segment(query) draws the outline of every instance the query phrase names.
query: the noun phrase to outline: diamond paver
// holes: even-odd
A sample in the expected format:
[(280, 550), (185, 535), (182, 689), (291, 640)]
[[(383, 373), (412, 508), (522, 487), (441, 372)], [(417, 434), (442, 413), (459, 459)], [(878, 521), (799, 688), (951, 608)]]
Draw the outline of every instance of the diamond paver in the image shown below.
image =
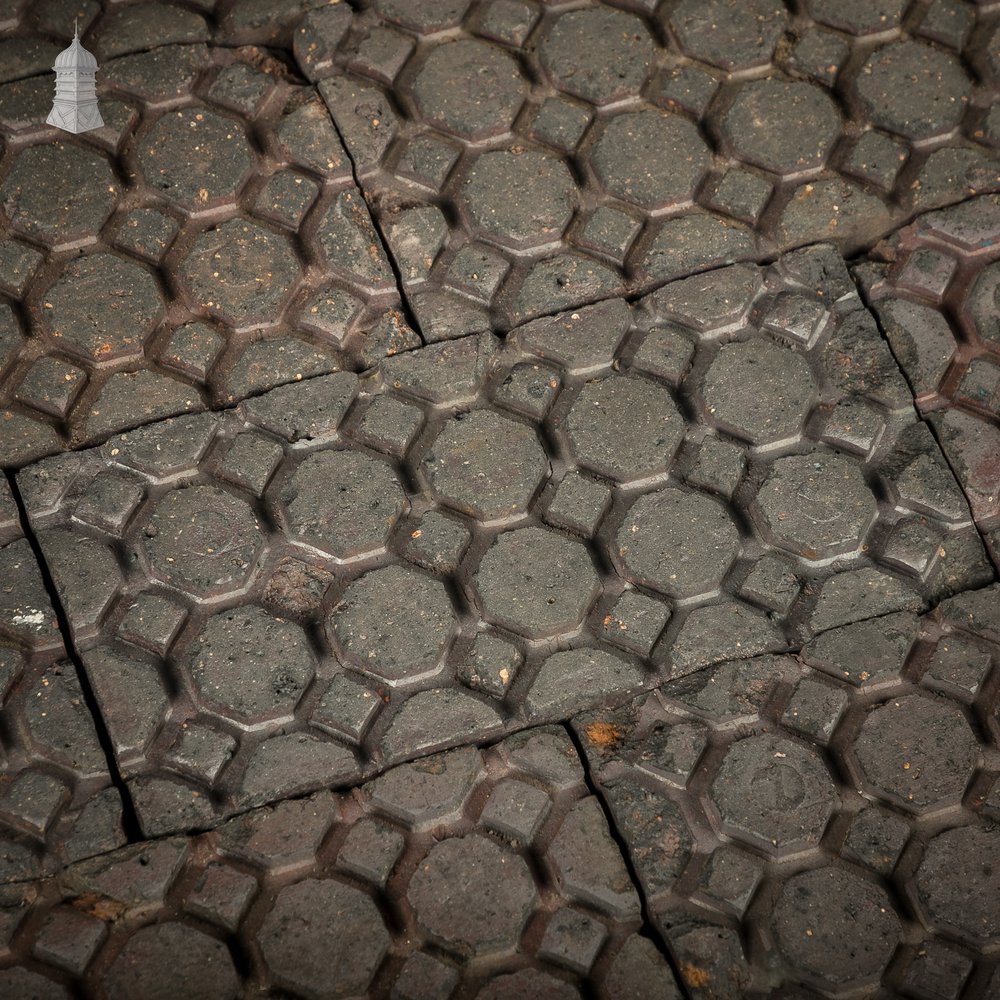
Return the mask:
[[(871, 245), (914, 213), (1000, 187), (995, 133), (984, 126), (984, 115), (997, 96), (996, 66), (990, 63), (992, 15), (975, 20), (965, 3), (800, 3), (793, 14), (778, 0), (691, 0), (669, 5), (584, 0), (578, 5), (481, 0), (467, 4), (432, 4), (435, 16), (412, 16), (393, 4), (368, 4), (352, 14), (308, 15), (295, 37), (299, 65), (327, 101), (403, 278), (403, 288), (423, 335), (429, 342), (515, 326), (530, 318), (614, 295), (640, 293), (666, 280), (736, 260), (768, 259), (791, 247), (831, 239), (849, 253)], [(470, 282), (465, 260), (486, 260)]]
[(897, 359), (907, 377), (918, 407), (931, 423), (961, 483), (995, 562), (1000, 565), (1000, 408), (1000, 337), (997, 322), (998, 253), (996, 240), (1000, 234), (1000, 201), (993, 196), (972, 200), (954, 208), (927, 214), (892, 238), (894, 263), (877, 262), (857, 266), (857, 272)]
[[(691, 995), (738, 997), (934, 996), (989, 997), (999, 923), (990, 901), (996, 876), (995, 722), (986, 732), (973, 719), (992, 712), (993, 695), (978, 691), (970, 713), (969, 693), (940, 683), (938, 664), (954, 646), (992, 658), (994, 676), (1000, 640), (997, 585), (951, 598), (924, 617), (891, 615), (824, 633), (805, 646), (801, 657), (764, 657), (728, 663), (668, 684), (622, 707), (583, 714), (572, 721), (596, 783), (629, 853), (653, 919), (673, 954)], [(861, 678), (831, 668), (837, 657), (854, 668), (857, 649), (867, 653)]]
[[(12, 998), (69, 996), (68, 989), (138, 1000), (185, 995), (222, 1000), (274, 993), (319, 1000), (345, 997), (444, 998), (458, 994), (505, 1000), (513, 990), (529, 996), (621, 1000), (636, 996), (680, 1000), (674, 973), (641, 916), (640, 901), (598, 801), (587, 789), (579, 757), (565, 729), (545, 726), (514, 736), (485, 751), (465, 747), (392, 770), (358, 793), (340, 796), (326, 792), (246, 813), (208, 834), (134, 845), (67, 868), (57, 877), (0, 898), (0, 927), (25, 926), (1, 961), (0, 984)], [(522, 825), (529, 812), (539, 817), (530, 827)]]
[[(392, 273), (326, 108), (315, 92), (251, 44), (275, 40), (267, 31), (237, 32), (242, 49), (204, 47), (204, 18), (176, 5), (154, 4), (147, 24), (132, 7), (105, 18), (95, 44), (101, 63), (98, 77), (105, 127), (77, 138), (43, 124), (51, 98), (50, 74), (0, 86), (0, 131), (6, 136), (0, 183), (0, 316), (13, 304), (23, 329), (9, 337), (0, 317), (0, 409), (6, 424), (0, 439), (0, 464), (12, 467), (72, 445), (95, 443), (118, 431), (172, 415), (225, 405), (278, 384), (344, 368), (359, 370), (420, 342), (402, 315)], [(186, 17), (202, 25), (196, 34), (172, 31)], [(54, 19), (60, 36), (77, 12), (68, 10)], [(38, 259), (39, 248), (53, 251), (46, 263)], [(260, 27), (280, 21), (273, 10)], [(229, 24), (216, 28), (227, 42)]]
[[(831, 248), (792, 254), (768, 270), (740, 266), (672, 284), (632, 307), (600, 305), (526, 325), (501, 344), (491, 334), (402, 354), (363, 377), (341, 372), (270, 391), (225, 413), (182, 416), (113, 438), (100, 448), (50, 459), (22, 471), (19, 482), (147, 834), (212, 825), (234, 810), (326, 786), (352, 783), (392, 762), (551, 719), (722, 660), (796, 648), (813, 633), (877, 614), (914, 610), (991, 576), (960, 492), (927, 430), (914, 419), (903, 381)], [(742, 345), (745, 370), (729, 376), (753, 382), (756, 358), (778, 350), (792, 360), (807, 390), (767, 397), (793, 414), (758, 424), (784, 428), (781, 441), (747, 445), (704, 401), (720, 360)], [(552, 398), (540, 409), (509, 393), (513, 378), (533, 365)], [(807, 339), (788, 336), (791, 295), (811, 318)], [(385, 408), (413, 413), (402, 436), (376, 422)]]

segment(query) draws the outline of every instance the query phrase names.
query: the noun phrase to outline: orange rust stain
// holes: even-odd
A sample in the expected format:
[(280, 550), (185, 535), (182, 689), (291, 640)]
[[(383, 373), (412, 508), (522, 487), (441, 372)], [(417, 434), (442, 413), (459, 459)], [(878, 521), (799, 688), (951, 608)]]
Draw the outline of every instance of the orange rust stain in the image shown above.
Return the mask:
[(681, 968), (682, 976), (688, 985), (695, 988), (701, 988), (707, 986), (711, 980), (711, 976), (708, 971), (690, 963), (684, 963)]
[(604, 722), (595, 722), (586, 727), (586, 737), (591, 744), (603, 748), (609, 748), (616, 744), (621, 736), (620, 730), (612, 724)]
[(72, 900), (72, 906), (105, 922), (118, 920), (126, 913), (127, 907), (122, 903), (109, 898), (92, 894), (84, 894)]

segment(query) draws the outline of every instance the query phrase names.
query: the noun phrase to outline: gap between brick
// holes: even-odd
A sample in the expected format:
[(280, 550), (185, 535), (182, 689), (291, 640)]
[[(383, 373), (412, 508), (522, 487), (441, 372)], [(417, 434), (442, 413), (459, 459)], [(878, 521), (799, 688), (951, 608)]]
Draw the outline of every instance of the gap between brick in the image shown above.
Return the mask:
[(57, 589), (39, 541), (30, 524), (23, 498), (18, 488), (14, 473), (8, 470), (5, 474), (17, 509), (23, 534), (31, 549), (45, 589), (52, 605), (64, 644), (67, 657), (73, 664), (82, 693), (84, 703), (91, 717), (103, 753), (110, 778), (122, 801), (122, 825), (128, 843), (138, 843), (144, 839), (132, 798), (116, 761), (111, 737), (99, 708), (96, 694), (91, 684), (80, 654), (73, 639), (68, 616)]

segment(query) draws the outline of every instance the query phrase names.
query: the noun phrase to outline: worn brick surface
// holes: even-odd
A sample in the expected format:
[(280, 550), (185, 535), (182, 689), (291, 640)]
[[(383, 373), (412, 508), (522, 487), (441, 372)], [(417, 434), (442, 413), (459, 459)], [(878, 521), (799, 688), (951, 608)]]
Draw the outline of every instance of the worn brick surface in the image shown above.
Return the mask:
[[(14, 495), (0, 506), (0, 996), (152, 1000), (178, 997), (603, 998), (989, 1000), (1000, 990), (997, 588), (997, 344), (997, 186), (997, 9), (961, 1), (595, 0), (175, 0), (15, 0), (0, 9), (0, 461), (12, 469), (45, 565), (21, 531)], [(52, 94), (51, 64), (75, 18), (97, 58), (104, 129), (74, 137), (42, 125)], [(130, 797), (125, 819), (102, 746), (109, 746)], [(71, 631), (58, 632), (56, 595)]]
[(1000, 566), (1000, 326), (997, 315), (1000, 274), (1000, 201), (993, 195), (925, 215), (893, 236), (885, 250), (892, 262), (872, 262), (857, 266), (858, 275), (896, 357), (908, 379), (918, 407), (931, 424), (962, 485), (995, 561)]
[(18, 513), (6, 480), (0, 480), (0, 734), (0, 883), (29, 880), (74, 861), (117, 848), (124, 843), (121, 798), (111, 783), (108, 767), (74, 664), (68, 659), (56, 617), (31, 548), (20, 527)]
[[(996, 833), (997, 730), (995, 716), (999, 592), (995, 586), (947, 600), (934, 613), (893, 615), (825, 632), (806, 644), (800, 654), (726, 663), (667, 685), (618, 709), (586, 713), (573, 721), (598, 788), (628, 849), (655, 923), (693, 997), (992, 997), (998, 926), (991, 895), (998, 847)], [(975, 683), (946, 679), (941, 663), (980, 663)]]
[[(251, 45), (206, 48), (204, 14), (168, 4), (108, 8), (84, 37), (102, 59), (98, 77), (104, 128), (75, 137), (43, 124), (52, 91), (51, 72), (0, 86), (0, 130), (5, 136), (0, 183), (0, 464), (15, 466), (64, 447), (101, 441), (112, 433), (171, 415), (221, 406), (281, 383), (343, 368), (358, 370), (420, 341), (403, 320), (394, 276), (322, 99), (277, 59)], [(229, 40), (228, 26), (248, 5), (236, 4), (216, 30)], [(262, 40), (261, 31), (233, 31), (240, 41)], [(260, 8), (261, 28), (272, 22)]]
[[(22, 470), (18, 481), (147, 835), (213, 824), (234, 810), (327, 786), (349, 784), (395, 761), (553, 718), (726, 659), (797, 648), (815, 632), (874, 615), (917, 609), (992, 576), (963, 497), (928, 430), (917, 421), (904, 383), (832, 248), (788, 255), (775, 267), (737, 266), (674, 283), (635, 306), (613, 301), (526, 325), (501, 344), (490, 335), (434, 345), (389, 359), (363, 378), (344, 372), (273, 390), (226, 413), (183, 416), (113, 438), (99, 448), (48, 459)], [(536, 368), (549, 395), (546, 407), (510, 391), (512, 379)]]
[(327, 792), (247, 813), (207, 835), (137, 844), (67, 868), (57, 878), (8, 892), (0, 901), (6, 948), (0, 973), (6, 996), (177, 997), (295, 996), (320, 1000), (348, 996), (414, 998), (533, 996), (622, 1000), (639, 996), (676, 1000), (681, 996), (669, 964), (644, 927), (638, 895), (599, 802), (587, 789), (580, 759), (565, 729), (545, 726), (512, 737), (486, 751), (465, 747), (392, 770), (359, 791), (338, 797)]
[(421, 331), (430, 341), (515, 325), (533, 316), (617, 294), (638, 292), (671, 278), (736, 260), (762, 258), (793, 246), (832, 238), (848, 253), (867, 245), (919, 212), (1000, 185), (990, 107), (996, 96), (995, 12), (983, 5), (920, 2), (880, 5), (713, 0), (660, 4), (648, 2), (525, 3), (500, 0), (418, 6), (373, 0), (347, 12), (311, 11), (294, 31), (294, 50), (302, 71), (320, 86), (379, 218)]

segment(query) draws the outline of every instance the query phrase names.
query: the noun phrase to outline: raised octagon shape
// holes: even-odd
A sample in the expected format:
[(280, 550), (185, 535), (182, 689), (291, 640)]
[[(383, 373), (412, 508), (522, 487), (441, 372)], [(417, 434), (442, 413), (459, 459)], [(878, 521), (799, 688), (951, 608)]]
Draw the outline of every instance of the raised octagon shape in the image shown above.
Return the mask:
[(370, 571), (350, 585), (333, 611), (330, 622), (337, 638), (361, 669), (390, 683), (430, 676), (438, 669), (441, 655), (449, 639), (454, 622), (451, 604), (443, 584), (411, 569), (396, 565)]
[(812, 560), (821, 560), (854, 551), (863, 540), (877, 513), (876, 501), (865, 481), (862, 469), (848, 458), (831, 452), (815, 452), (808, 455), (795, 455), (777, 459), (754, 504), (756, 516), (764, 533), (774, 544)]
[(481, 598), (484, 616), (530, 637), (540, 637), (574, 629), (580, 624), (599, 586), (599, 582), (588, 552), (582, 545), (554, 532), (534, 527), (528, 527), (502, 534), (484, 556), (474, 581)]
[(973, 941), (984, 947), (994, 947), (1000, 943), (1000, 911), (996, 906), (1000, 893), (1000, 867), (996, 860), (1000, 855), (1000, 832), (995, 828), (963, 827), (949, 830), (934, 837), (929, 843), (915, 878), (920, 901), (934, 925)]
[(968, 306), (976, 331), (980, 337), (1000, 347), (1000, 260), (984, 268), (979, 274), (969, 295)]
[(542, 63), (562, 90), (598, 105), (607, 104), (638, 93), (650, 71), (655, 53), (654, 45), (645, 26), (639, 18), (621, 11), (597, 8), (567, 12), (558, 18), (540, 48)]
[(116, 177), (105, 157), (75, 145), (61, 142), (28, 147), (19, 154), (10, 172), (0, 188), (0, 205), (15, 228), (56, 248), (93, 241), (115, 206), (117, 184)]
[(899, 938), (900, 924), (887, 895), (878, 885), (846, 869), (830, 866), (801, 873), (790, 878), (785, 884), (772, 916), (772, 926), (779, 949), (791, 967), (826, 984), (875, 983), (895, 951)]
[(548, 470), (548, 459), (535, 431), (532, 427), (488, 410), (476, 410), (459, 418), (455, 416), (445, 424), (422, 463), (422, 468), (437, 495), (464, 511), (485, 521), (523, 513)]
[(287, 238), (250, 220), (234, 218), (201, 233), (180, 268), (180, 275), (196, 302), (218, 318), (240, 328), (273, 322), (296, 284), (300, 274), (300, 264)]
[(575, 401), (566, 420), (566, 427), (572, 450), (577, 461), (600, 473), (624, 482), (639, 480), (663, 473), (669, 466), (685, 433), (685, 423), (668, 391), (661, 385), (645, 379), (613, 375), (585, 385)]
[(873, 123), (912, 140), (927, 139), (950, 131), (960, 123), (967, 107), (966, 97), (972, 85), (958, 58), (938, 48), (915, 41), (904, 41), (881, 47), (874, 52), (860, 71), (857, 78), (858, 93)]
[(815, 397), (816, 388), (810, 368), (804, 358), (792, 350), (763, 340), (724, 344), (704, 377), (702, 393), (708, 414), (720, 427), (745, 439), (755, 445), (764, 445), (792, 439), (798, 436)]
[[(240, 980), (226, 944), (218, 939), (177, 921), (167, 921), (143, 927), (133, 932), (104, 975), (106, 995), (117, 1000), (168, 1000), (175, 997), (192, 996), (192, 984), (197, 982), (197, 994), (207, 1000), (235, 1000), (240, 992)], [(64, 998), (70, 995), (53, 987), (51, 991), (18, 993), (17, 997)], [(81, 944), (66, 941), (66, 954), (81, 954)], [(51, 984), (51, 980), (39, 978), (40, 983)]]
[(730, 747), (710, 793), (727, 833), (776, 854), (784, 855), (817, 846), (837, 801), (837, 793), (830, 774), (817, 753), (796, 742), (771, 736), (755, 736), (738, 741)]
[(431, 52), (412, 84), (413, 95), (425, 117), (462, 137), (475, 138), (504, 133), (509, 130), (528, 92), (528, 83), (522, 76), (515, 60), (503, 50), (476, 40), (465, 39), (440, 45)]
[(190, 209), (202, 209), (227, 201), (233, 201), (253, 166), (254, 158), (242, 128), (238, 123), (202, 107), (194, 107), (166, 113), (158, 119), (140, 145), (139, 160), (147, 182), (170, 199)]
[(220, 705), (243, 721), (254, 722), (279, 716), (290, 716), (314, 673), (314, 660), (305, 634), (298, 625), (275, 617), (256, 607), (241, 607), (220, 612), (209, 619), (192, 647), (189, 659), (190, 673), (203, 698), (209, 702)]
[(265, 964), (278, 983), (311, 1000), (331, 1000), (365, 993), (390, 946), (391, 939), (375, 904), (369, 896), (357, 889), (333, 880), (308, 879), (280, 890), (257, 935)]
[(117, 362), (142, 358), (145, 341), (164, 307), (157, 284), (150, 272), (139, 265), (110, 253), (98, 253), (83, 256), (69, 262), (45, 295), (46, 308), (42, 312), (43, 320), (59, 343), (90, 362)]
[(672, 11), (669, 21), (684, 53), (729, 71), (767, 64), (771, 59), (778, 41), (786, 26), (785, 10), (779, 0), (683, 0)]
[(534, 882), (523, 859), (481, 836), (472, 834), (464, 837), (448, 839), (434, 845), (417, 868), (408, 886), (407, 897), (418, 924), (425, 932), (445, 946), (472, 957), (514, 949), (537, 899)]
[(610, 120), (592, 152), (591, 160), (602, 185), (612, 194), (651, 211), (690, 200), (698, 181), (710, 163), (710, 154), (696, 127), (680, 115), (651, 110), (621, 114)]
[(723, 129), (738, 156), (748, 162), (782, 175), (792, 175), (822, 166), (840, 133), (841, 121), (835, 103), (818, 87), (808, 83), (766, 79), (744, 83), (723, 120)]
[(245, 502), (216, 487), (201, 485), (172, 490), (159, 500), (143, 531), (142, 540), (154, 578), (196, 597), (218, 596), (243, 589), (253, 574), (264, 543), (260, 527), (252, 510)]
[(561, 160), (535, 150), (499, 150), (485, 153), (474, 164), (465, 183), (463, 201), (474, 225), (484, 233), (517, 248), (525, 248), (550, 243), (560, 239), (574, 212), (576, 187), (569, 170)]
[(868, 714), (853, 747), (867, 784), (875, 792), (890, 796), (899, 804), (916, 812), (960, 802), (979, 755), (977, 743), (961, 709), (953, 703), (939, 698), (910, 695), (884, 703)]
[(309, 456), (299, 465), (282, 490), (282, 500), (287, 511), (288, 533), (292, 539), (344, 560), (375, 552), (382, 548), (397, 518), (407, 507), (406, 496), (388, 464), (366, 455), (348, 451), (322, 451)]
[(625, 565), (626, 573), (638, 583), (652, 587), (676, 598), (683, 598), (711, 592), (717, 589), (740, 550), (741, 542), (739, 532), (721, 503), (705, 494), (668, 487), (640, 497), (632, 506), (617, 534), (617, 554)]

